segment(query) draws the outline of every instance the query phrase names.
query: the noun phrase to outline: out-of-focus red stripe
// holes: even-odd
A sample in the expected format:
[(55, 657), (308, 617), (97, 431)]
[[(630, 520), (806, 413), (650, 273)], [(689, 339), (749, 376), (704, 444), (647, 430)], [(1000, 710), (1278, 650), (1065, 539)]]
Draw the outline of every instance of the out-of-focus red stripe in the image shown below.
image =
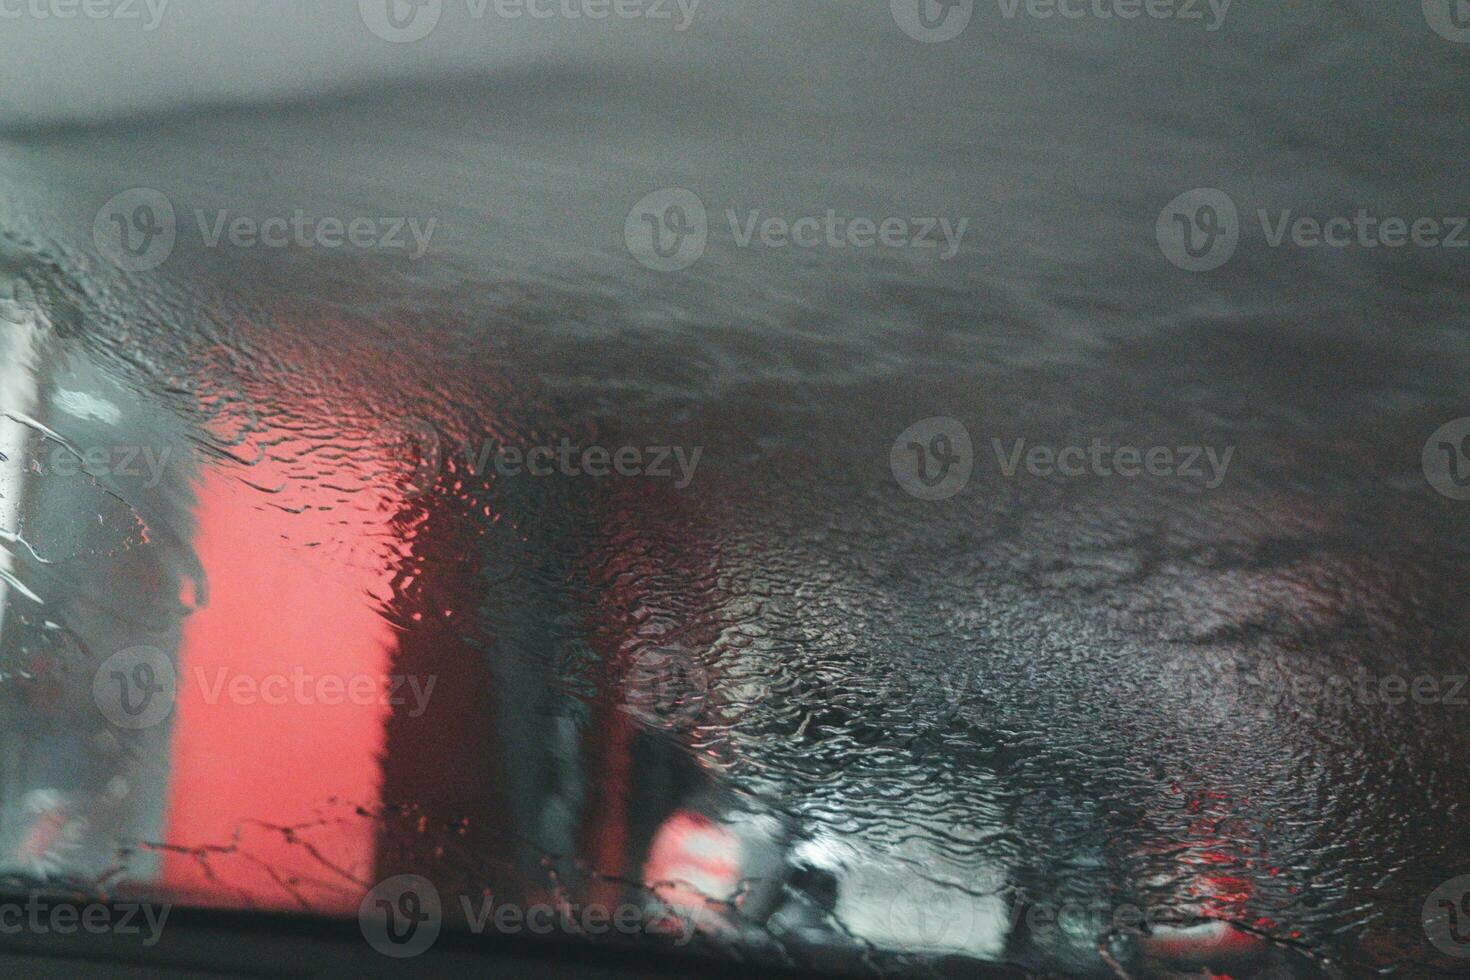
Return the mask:
[[(301, 668), (311, 677), (384, 677), (393, 644), (392, 632), (368, 602), (371, 573), (304, 560), (283, 537), (302, 540), (313, 512), (288, 514), (260, 505), (259, 494), (218, 475), (209, 475), (199, 489), (196, 546), (209, 582), (210, 602), (186, 622), (180, 651), (179, 686), (165, 841), (174, 846), (228, 845), (242, 827), (241, 854), (208, 857), (208, 867), (192, 854), (165, 853), (164, 883), (182, 894), (269, 907), (299, 907), (283, 881), (302, 878), (298, 891), (324, 912), (355, 908), (357, 899), (348, 883), (322, 860), (366, 880), (371, 878), (376, 843), (371, 821), (329, 823), (302, 833), (311, 849), (255, 822), (287, 827), (313, 821), (330, 799), (371, 806), (378, 803), (386, 710), (380, 703), (305, 703), (293, 694), (284, 704), (236, 703), (225, 686), (217, 700), (206, 699), (220, 677), (248, 677), (258, 681)], [(329, 541), (345, 531), (323, 514), (322, 538)]]

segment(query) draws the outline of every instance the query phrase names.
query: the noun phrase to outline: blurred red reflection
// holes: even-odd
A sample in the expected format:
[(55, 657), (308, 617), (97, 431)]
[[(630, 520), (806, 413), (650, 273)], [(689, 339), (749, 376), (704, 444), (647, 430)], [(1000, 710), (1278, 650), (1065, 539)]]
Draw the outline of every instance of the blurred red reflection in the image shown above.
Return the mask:
[(260, 492), (214, 471), (199, 486), (196, 547), (210, 586), (210, 602), (186, 621), (179, 657), (179, 691), (165, 838), (171, 847), (212, 849), (201, 853), (170, 849), (163, 862), (164, 883), (173, 891), (206, 903), (342, 911), (355, 909), (359, 897), (349, 879), (371, 882), (376, 838), (371, 820), (325, 822), (296, 833), (278, 830), (316, 823), (320, 807), (335, 799), (371, 807), (378, 804), (386, 714), (383, 693), (394, 643), (393, 632), (371, 605), (370, 594), (381, 587), (381, 572), (316, 559), (294, 542), (313, 532), (334, 542), (355, 528), (328, 509), (286, 513), (262, 502)]

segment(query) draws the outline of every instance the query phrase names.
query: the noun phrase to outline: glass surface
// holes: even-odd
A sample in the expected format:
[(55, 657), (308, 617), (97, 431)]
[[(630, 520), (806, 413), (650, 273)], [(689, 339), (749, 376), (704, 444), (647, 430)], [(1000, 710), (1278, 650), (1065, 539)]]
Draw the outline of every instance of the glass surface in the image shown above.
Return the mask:
[[(277, 5), (268, 19), (203, 4), (166, 10), (159, 24), (10, 20), (0, 134), (0, 861), (8, 886), (360, 918), (365, 941), (402, 955), (443, 929), (659, 946), (819, 968), (924, 974), (982, 963), (1078, 977), (1454, 975), (1470, 955), (1466, 548), (1470, 503), (1466, 122), (1470, 45), (1420, 5), (1197, 5), (1201, 16), (1040, 15), (1036, 4), (710, 2), (640, 17), (519, 19), (450, 0), (439, 6)], [(419, 41), (374, 34), (409, 29), (434, 8), (442, 19)]]

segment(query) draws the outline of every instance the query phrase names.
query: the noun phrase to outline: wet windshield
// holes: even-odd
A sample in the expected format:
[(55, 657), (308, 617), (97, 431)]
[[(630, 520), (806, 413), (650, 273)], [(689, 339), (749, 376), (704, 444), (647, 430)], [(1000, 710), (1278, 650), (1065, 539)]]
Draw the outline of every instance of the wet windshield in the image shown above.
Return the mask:
[(1466, 159), (1470, 23), (1462, 3), (1281, 5), (980, 2), (340, 3), (255, 16), (225, 4), (136, 5), (139, 17), (56, 19), (45, 2), (0, 3), (0, 786), (0, 880), (8, 886), (357, 919), (373, 948), (411, 958), (447, 932), (543, 936), (869, 973), (978, 969), (1097, 977), (1455, 975), (1470, 955), (1467, 608), (1470, 457)]

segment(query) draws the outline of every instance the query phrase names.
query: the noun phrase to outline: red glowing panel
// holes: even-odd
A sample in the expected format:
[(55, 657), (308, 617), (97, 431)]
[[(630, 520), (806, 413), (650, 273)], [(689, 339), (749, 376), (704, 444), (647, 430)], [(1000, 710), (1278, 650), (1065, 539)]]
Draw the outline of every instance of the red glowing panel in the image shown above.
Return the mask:
[[(319, 820), (332, 799), (371, 807), (379, 801), (386, 707), (382, 693), (394, 644), (393, 633), (371, 605), (370, 593), (381, 587), (381, 573), (314, 558), (296, 543), (315, 530), (323, 540), (336, 540), (352, 528), (329, 511), (285, 512), (261, 503), (261, 493), (219, 473), (209, 473), (199, 489), (196, 546), (209, 585), (209, 602), (185, 622), (180, 652), (179, 685), (163, 875), (166, 887), (204, 903), (342, 911), (354, 909), (360, 896), (352, 880), (371, 883), (376, 842), (371, 820)], [(295, 834), (276, 829), (308, 825)], [(213, 848), (200, 854), (174, 848)]]

